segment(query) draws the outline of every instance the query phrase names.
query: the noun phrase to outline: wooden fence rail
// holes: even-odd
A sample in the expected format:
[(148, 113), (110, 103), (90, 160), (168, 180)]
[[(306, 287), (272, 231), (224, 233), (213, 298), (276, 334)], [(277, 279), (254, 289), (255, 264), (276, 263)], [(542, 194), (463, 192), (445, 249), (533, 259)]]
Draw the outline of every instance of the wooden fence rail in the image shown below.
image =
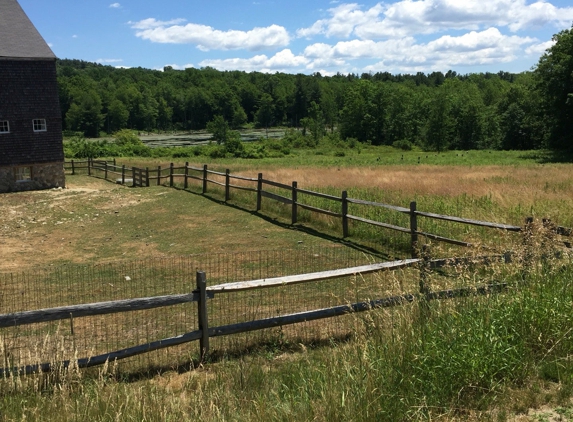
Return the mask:
[[(523, 227), (445, 215), (417, 210), (417, 202), (411, 202), (409, 208), (348, 197), (347, 191), (342, 191), (341, 197), (299, 188), (295, 180), (291, 185), (266, 179), (259, 173), (257, 178), (231, 174), (229, 168), (224, 172), (210, 170), (206, 164), (202, 168), (190, 166), (187, 161), (183, 166), (175, 166), (172, 162), (166, 170), (159, 166), (155, 169), (139, 169), (135, 167), (131, 170), (133, 187), (150, 186), (150, 180), (159, 185), (168, 179), (169, 186), (174, 186), (176, 180), (182, 180), (184, 188), (188, 189), (190, 180), (200, 182), (202, 194), (207, 193), (209, 183), (224, 188), (226, 201), (230, 200), (232, 189), (255, 192), (257, 196), (256, 203), (256, 210), (261, 211), (264, 198), (291, 206), (291, 220), (293, 225), (298, 222), (298, 210), (302, 209), (315, 213), (327, 215), (341, 220), (343, 238), (349, 237), (349, 220), (410, 235), (411, 255), (416, 259), (418, 252), (418, 240), (420, 236), (436, 241), (464, 247), (473, 247), (474, 243), (426, 232), (418, 229), (419, 218), (426, 218), (511, 232), (524, 232)], [(348, 214), (349, 204), (381, 208), (408, 215), (410, 223), (405, 227)], [(126, 166), (118, 167), (115, 162), (100, 160), (74, 161), (66, 162), (65, 169), (71, 169), (72, 173), (86, 164), (89, 175), (98, 172), (105, 178), (110, 174), (121, 174), (121, 182), (125, 184)], [(336, 203), (333, 209), (324, 209), (304, 203), (301, 199), (306, 195), (317, 197)], [(555, 226), (554, 230), (558, 235), (571, 236), (573, 231), (568, 228)], [(235, 181), (248, 182), (242, 184), (232, 183)], [(268, 186), (275, 190), (264, 189)]]
[[(502, 254), (490, 257), (458, 258), (425, 261), (421, 259), (409, 259), (327, 271), (223, 284), (206, 287), (206, 274), (200, 271), (196, 272), (196, 289), (188, 294), (184, 294), (102, 302), (0, 315), (0, 327), (14, 327), (29, 324), (100, 315), (156, 308), (197, 302), (198, 324), (197, 330), (180, 335), (99, 355), (57, 363), (56, 368), (74, 366), (89, 367), (193, 341), (199, 340), (199, 352), (201, 359), (205, 359), (209, 352), (209, 338), (247, 332), (308, 321), (334, 317), (352, 313), (369, 311), (376, 308), (397, 306), (420, 299), (433, 300), (447, 299), (464, 296), (489, 294), (501, 291), (507, 287), (506, 283), (501, 283), (430, 292), (421, 290), (417, 293), (393, 296), (362, 302), (340, 305), (290, 314), (215, 327), (209, 327), (208, 300), (219, 294), (229, 294), (241, 291), (268, 288), (284, 287), (301, 283), (309, 283), (349, 276), (385, 271), (392, 271), (403, 268), (421, 265), (417, 268), (436, 268), (448, 265), (456, 265), (462, 262), (479, 262), (486, 265), (496, 261), (504, 261), (508, 258)], [(9, 368), (0, 368), (0, 376), (23, 374), (52, 370), (55, 364), (43, 363)]]

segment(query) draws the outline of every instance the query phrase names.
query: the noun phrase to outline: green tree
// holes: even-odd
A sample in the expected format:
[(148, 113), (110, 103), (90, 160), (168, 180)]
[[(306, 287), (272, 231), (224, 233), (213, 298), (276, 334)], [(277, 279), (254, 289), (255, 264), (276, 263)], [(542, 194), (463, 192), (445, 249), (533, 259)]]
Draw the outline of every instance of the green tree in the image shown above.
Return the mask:
[(72, 103), (66, 114), (66, 124), (68, 128), (74, 131), (79, 131), (84, 132), (85, 136), (94, 138), (99, 137), (99, 131), (102, 127), (105, 116), (101, 113), (102, 107), (101, 99), (95, 90), (75, 93)]
[(545, 118), (549, 128), (549, 146), (555, 148), (567, 148), (573, 146), (573, 28), (564, 30), (553, 36), (554, 45), (547, 50), (540, 59), (534, 71), (538, 81), (538, 87), (543, 99)]
[(223, 144), (227, 141), (229, 134), (230, 129), (228, 124), (222, 115), (216, 115), (213, 120), (207, 123), (207, 131), (211, 132), (213, 136), (213, 140), (214, 138), (218, 144)]

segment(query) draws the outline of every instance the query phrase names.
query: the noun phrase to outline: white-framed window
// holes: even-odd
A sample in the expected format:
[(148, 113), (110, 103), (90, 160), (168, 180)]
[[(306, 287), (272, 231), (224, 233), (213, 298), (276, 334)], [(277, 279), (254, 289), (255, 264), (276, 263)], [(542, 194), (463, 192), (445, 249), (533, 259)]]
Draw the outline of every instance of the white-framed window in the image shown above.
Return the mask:
[(33, 128), (34, 132), (40, 132), (47, 131), (46, 120), (44, 119), (33, 119)]
[(3, 133), (8, 133), (10, 132), (9, 121), (5, 120), (0, 120), (0, 134)]
[(28, 181), (32, 179), (32, 168), (28, 166), (24, 166), (20, 167), (16, 167), (15, 170), (15, 178), (17, 182), (26, 181)]

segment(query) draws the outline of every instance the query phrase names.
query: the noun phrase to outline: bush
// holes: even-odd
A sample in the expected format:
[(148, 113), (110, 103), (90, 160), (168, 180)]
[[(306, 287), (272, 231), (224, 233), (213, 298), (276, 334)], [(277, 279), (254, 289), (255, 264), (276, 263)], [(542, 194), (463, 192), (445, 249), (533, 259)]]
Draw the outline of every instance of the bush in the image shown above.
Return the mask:
[(413, 149), (413, 145), (410, 141), (406, 140), (399, 140), (394, 142), (393, 142), (392, 146), (395, 148), (400, 149), (405, 151), (409, 151)]

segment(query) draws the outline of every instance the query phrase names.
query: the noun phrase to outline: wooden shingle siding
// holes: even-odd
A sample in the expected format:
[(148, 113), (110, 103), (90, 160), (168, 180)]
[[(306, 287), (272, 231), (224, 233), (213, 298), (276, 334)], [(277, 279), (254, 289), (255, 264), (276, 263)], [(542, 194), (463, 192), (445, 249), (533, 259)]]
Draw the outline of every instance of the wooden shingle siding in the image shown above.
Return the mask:
[[(0, 134), (0, 167), (36, 163), (62, 162), (64, 160), (61, 129), (62, 125), (56, 76), (56, 66), (54, 60), (14, 60), (0, 59), (0, 119), (9, 121), (10, 133)], [(46, 132), (33, 132), (33, 119), (45, 119), (47, 128)]]

